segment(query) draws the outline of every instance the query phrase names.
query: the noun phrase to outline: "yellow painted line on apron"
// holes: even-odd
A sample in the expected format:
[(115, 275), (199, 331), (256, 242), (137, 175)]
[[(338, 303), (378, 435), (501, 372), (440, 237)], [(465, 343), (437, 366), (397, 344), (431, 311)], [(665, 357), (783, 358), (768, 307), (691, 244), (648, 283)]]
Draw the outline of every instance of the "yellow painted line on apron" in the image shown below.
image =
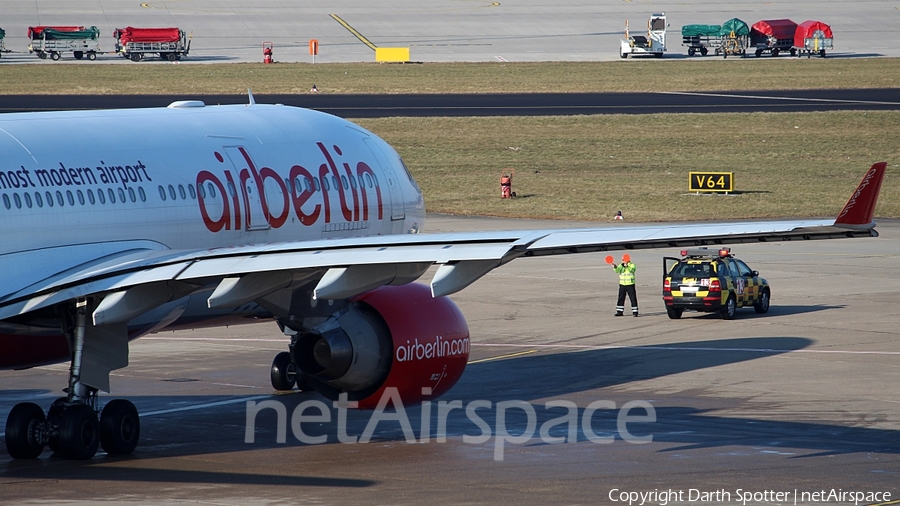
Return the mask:
[(868, 505), (869, 506), (883, 506), (896, 505), (900, 504), (900, 499), (891, 501), (888, 502), (876, 503)]
[(467, 365), (484, 362), (505, 359), (533, 353), (537, 352), (539, 350), (534, 349), (510, 354), (480, 359), (468, 362)]
[(372, 43), (365, 37), (348, 24), (337, 15), (335, 14), (328, 15), (340, 24), (349, 31), (368, 47), (374, 51), (377, 47)]

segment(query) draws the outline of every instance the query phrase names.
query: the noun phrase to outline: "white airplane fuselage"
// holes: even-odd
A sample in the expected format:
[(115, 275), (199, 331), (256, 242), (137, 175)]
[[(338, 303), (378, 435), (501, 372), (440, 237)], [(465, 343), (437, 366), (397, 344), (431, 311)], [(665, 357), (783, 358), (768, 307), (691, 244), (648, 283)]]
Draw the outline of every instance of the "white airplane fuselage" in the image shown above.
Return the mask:
[(54, 272), (61, 272), (104, 255), (135, 249), (170, 250), (229, 247), (250, 244), (416, 233), (424, 224), (424, 203), (420, 191), (393, 148), (373, 134), (343, 119), (305, 109), (263, 104), (205, 107), (201, 102), (184, 102), (157, 109), (85, 111), (1, 115), (0, 127), (0, 211), (5, 239), (0, 242), (0, 260), (3, 266), (0, 300)]

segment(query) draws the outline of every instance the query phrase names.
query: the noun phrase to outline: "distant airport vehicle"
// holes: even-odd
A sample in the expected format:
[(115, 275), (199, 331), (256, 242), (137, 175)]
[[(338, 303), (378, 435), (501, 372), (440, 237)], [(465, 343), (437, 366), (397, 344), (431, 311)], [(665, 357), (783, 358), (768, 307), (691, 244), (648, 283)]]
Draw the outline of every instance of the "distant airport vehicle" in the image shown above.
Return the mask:
[(171, 61), (179, 60), (189, 54), (191, 40), (180, 28), (143, 28), (128, 27), (114, 30), (113, 36), (116, 40), (115, 45), (115, 51), (125, 57), (137, 62), (151, 55), (155, 55), (164, 60)]
[[(272, 320), (290, 339), (289, 349), (275, 356), (269, 373), (275, 389), (312, 388), (330, 399), (343, 399), (365, 409), (374, 408), (389, 388), (409, 404), (443, 395), (458, 381), (469, 359), (469, 331), (463, 315), (448, 297), (499, 266), (520, 257), (707, 244), (876, 236), (872, 216), (886, 164), (873, 165), (837, 220), (792, 220), (703, 224), (671, 224), (580, 229), (423, 234), (425, 211), (422, 193), (395, 150), (371, 132), (335, 116), (290, 106), (254, 104), (210, 106), (198, 101), (179, 101), (162, 108), (0, 114), (0, 291), (0, 369), (18, 369), (69, 361), (66, 394), (53, 402), (47, 413), (32, 401), (16, 404), (6, 419), (5, 445), (13, 458), (36, 458), (47, 446), (69, 459), (90, 459), (100, 446), (109, 454), (128, 454), (139, 444), (140, 420), (134, 404), (121, 398), (100, 407), (98, 391), (110, 391), (110, 372), (128, 365), (129, 341), (152, 332)], [(81, 135), (58, 136), (48, 143), (46, 132), (90, 132), (110, 138), (110, 143), (85, 142)], [(437, 264), (430, 286), (412, 282)]]
[(29, 52), (34, 53), (41, 59), (49, 58), (55, 61), (60, 59), (63, 53), (71, 52), (75, 59), (79, 60), (85, 57), (89, 60), (94, 60), (100, 51), (99, 42), (99, 29), (95, 26), (88, 27), (80, 26), (33, 26), (28, 28), (28, 35), (31, 41), (28, 47)]
[(648, 21), (648, 28), (647, 35), (631, 35), (629, 31), (627, 19), (625, 29), (625, 39), (620, 41), (620, 54), (621, 58), (626, 58), (630, 55), (635, 55), (648, 54), (657, 57), (662, 57), (666, 49), (666, 32), (667, 26), (665, 13), (659, 13), (657, 14), (652, 14)]
[(759, 57), (764, 53), (768, 52), (773, 56), (777, 56), (783, 51), (789, 51), (792, 57), (797, 53), (794, 47), (794, 40), (797, 24), (789, 19), (777, 19), (775, 20), (761, 20), (751, 26), (750, 37), (750, 43), (751, 47), (755, 48), (755, 56)]
[(684, 25), (681, 30), (682, 36), (682, 45), (687, 47), (687, 56), (695, 56), (698, 52), (702, 56), (706, 56), (711, 48), (716, 56), (721, 55), (727, 58), (728, 54), (741, 56), (745, 56), (750, 30), (749, 25), (737, 18), (733, 18), (720, 25), (710, 25), (700, 24)]
[(753, 306), (757, 313), (768, 313), (771, 297), (771, 289), (768, 282), (760, 276), (758, 271), (750, 269), (747, 264), (731, 255), (731, 248), (722, 248), (710, 249), (704, 247), (681, 250), (682, 258), (664, 257), (663, 299), (669, 318), (679, 319), (685, 309), (703, 312), (718, 312), (724, 320), (733, 320), (737, 308)]
[(819, 21), (811, 20), (807, 20), (797, 26), (794, 37), (792, 55), (795, 51), (801, 55), (805, 54), (809, 57), (814, 54), (823, 57), (827, 56), (825, 52), (833, 49), (833, 34), (830, 26)]

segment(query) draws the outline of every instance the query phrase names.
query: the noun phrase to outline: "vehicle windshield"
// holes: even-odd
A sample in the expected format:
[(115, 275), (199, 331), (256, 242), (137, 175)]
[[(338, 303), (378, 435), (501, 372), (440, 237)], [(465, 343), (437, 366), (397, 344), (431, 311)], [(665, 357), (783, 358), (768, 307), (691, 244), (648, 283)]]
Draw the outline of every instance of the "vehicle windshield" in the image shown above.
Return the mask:
[(711, 268), (709, 263), (703, 263), (691, 264), (682, 262), (675, 267), (671, 273), (672, 277), (691, 278), (709, 278), (711, 275)]

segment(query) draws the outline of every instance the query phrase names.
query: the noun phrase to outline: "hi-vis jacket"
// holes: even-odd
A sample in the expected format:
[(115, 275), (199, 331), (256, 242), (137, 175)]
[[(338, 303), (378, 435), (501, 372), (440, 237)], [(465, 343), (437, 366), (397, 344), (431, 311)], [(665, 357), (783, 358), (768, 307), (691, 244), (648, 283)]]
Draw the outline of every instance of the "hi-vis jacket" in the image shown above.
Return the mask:
[(636, 265), (630, 262), (626, 262), (614, 267), (615, 272), (619, 273), (619, 285), (635, 285), (635, 277)]

